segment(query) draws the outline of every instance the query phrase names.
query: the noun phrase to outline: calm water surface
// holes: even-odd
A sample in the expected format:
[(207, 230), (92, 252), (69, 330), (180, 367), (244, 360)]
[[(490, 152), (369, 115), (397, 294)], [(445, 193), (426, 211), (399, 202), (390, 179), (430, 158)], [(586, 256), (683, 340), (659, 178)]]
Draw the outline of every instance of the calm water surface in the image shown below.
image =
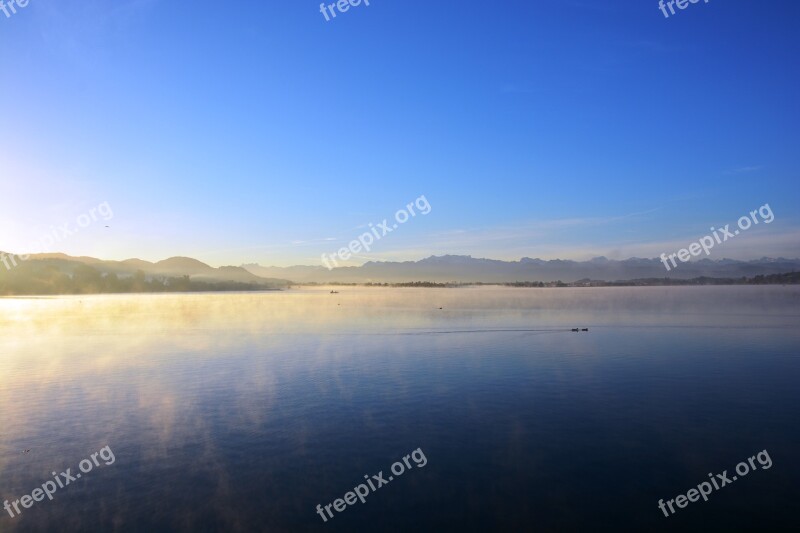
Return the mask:
[[(337, 296), (322, 288), (263, 293), (101, 296), (0, 299), (0, 501), (16, 500), (66, 470), (107, 445), (114, 452), (114, 464), (99, 466), (14, 518), (0, 508), (0, 531), (383, 531), (796, 530), (800, 524), (795, 505), (800, 495), (800, 290), (796, 287), (728, 287), (564, 289), (393, 289), (344, 287)], [(766, 449), (774, 466), (757, 470), (666, 518), (656, 505), (690, 489)], [(410, 469), (325, 523), (316, 512), (380, 471), (388, 479), (391, 465), (420, 447), (428, 463)]]

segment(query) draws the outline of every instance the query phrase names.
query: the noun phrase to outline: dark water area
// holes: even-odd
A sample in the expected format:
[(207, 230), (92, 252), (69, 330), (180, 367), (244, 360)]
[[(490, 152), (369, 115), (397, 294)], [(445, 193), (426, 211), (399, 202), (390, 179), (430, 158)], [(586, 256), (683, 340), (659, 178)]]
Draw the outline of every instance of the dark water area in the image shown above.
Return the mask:
[[(292, 531), (782, 531), (800, 528), (794, 505), (800, 495), (800, 290), (795, 286), (572, 289), (389, 289), (379, 288), (299, 289), (277, 293), (142, 295), (0, 299), (0, 503), (16, 501), (70, 467), (73, 476), (89, 465), (88, 472), (16, 515), (0, 508), (0, 531)], [(733, 481), (666, 517), (657, 503), (673, 499), (726, 470)], [(333, 502), (380, 473), (388, 482), (337, 513)], [(105, 447), (107, 451), (96, 463), (80, 463)], [(737, 476), (736, 466), (744, 460), (749, 472)]]

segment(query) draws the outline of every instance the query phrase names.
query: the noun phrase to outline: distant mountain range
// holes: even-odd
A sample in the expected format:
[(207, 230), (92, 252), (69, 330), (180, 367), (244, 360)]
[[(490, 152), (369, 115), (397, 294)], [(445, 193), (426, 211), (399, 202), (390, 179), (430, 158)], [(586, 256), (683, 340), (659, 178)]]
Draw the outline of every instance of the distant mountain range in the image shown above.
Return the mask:
[(257, 264), (241, 265), (246, 270), (261, 277), (289, 279), (296, 283), (320, 282), (371, 283), (399, 283), (417, 281), (466, 283), (471, 282), (498, 283), (536, 281), (546, 282), (557, 281), (572, 282), (589, 279), (603, 281), (614, 281), (653, 278), (689, 279), (698, 277), (735, 278), (786, 273), (800, 271), (800, 259), (769, 258), (747, 261), (727, 259), (713, 260), (705, 259), (679, 264), (668, 273), (659, 259), (632, 258), (624, 260), (610, 260), (604, 257), (595, 258), (588, 261), (550, 260), (523, 258), (518, 261), (506, 261), (476, 258), (469, 256), (446, 255), (433, 256), (417, 261), (395, 262), (370, 262), (358, 267), (339, 267), (331, 270), (322, 266), (264, 267)]
[(56, 294), (102, 292), (142, 292), (275, 289), (303, 283), (399, 283), (420, 282), (443, 283), (490, 283), (563, 282), (583, 286), (590, 280), (608, 282), (663, 279), (684, 280), (699, 278), (737, 279), (800, 272), (800, 259), (766, 258), (748, 261), (704, 259), (679, 265), (668, 273), (659, 259), (642, 259), (610, 260), (600, 256), (589, 261), (549, 260), (523, 258), (519, 261), (506, 261), (450, 255), (429, 257), (418, 261), (394, 262), (369, 262), (359, 267), (341, 267), (330, 270), (322, 266), (264, 267), (257, 264), (215, 267), (189, 257), (174, 257), (153, 263), (138, 259), (108, 261), (90, 257), (76, 257), (55, 253), (33, 255), (25, 262), (16, 257), (17, 265), (8, 269), (0, 262), (0, 294)]

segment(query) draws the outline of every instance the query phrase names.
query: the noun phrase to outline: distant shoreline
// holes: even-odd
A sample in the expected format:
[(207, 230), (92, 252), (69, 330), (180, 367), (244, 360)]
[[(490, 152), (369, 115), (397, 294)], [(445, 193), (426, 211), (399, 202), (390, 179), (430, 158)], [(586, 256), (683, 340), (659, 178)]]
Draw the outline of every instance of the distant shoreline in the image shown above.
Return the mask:
[(800, 271), (782, 274), (760, 275), (751, 277), (727, 278), (700, 277), (689, 279), (651, 278), (629, 280), (609, 281), (584, 279), (572, 282), (557, 281), (553, 282), (524, 281), (510, 282), (434, 282), (422, 281), (389, 283), (319, 282), (288, 283), (286, 287), (276, 287), (258, 284), (229, 281), (203, 281), (191, 279), (188, 275), (181, 278), (145, 279), (120, 279), (116, 277), (68, 278), (62, 278), (65, 282), (60, 285), (49, 283), (34, 284), (26, 288), (0, 283), (0, 297), (31, 296), (61, 296), (103, 294), (143, 294), (233, 292), (254, 292), (277, 291), (295, 288), (351, 287), (402, 288), (459, 288), (487, 286), (517, 288), (591, 288), (614, 287), (723, 286), (800, 285)]
[(291, 287), (359, 286), (366, 287), (411, 288), (452, 288), (482, 286), (501, 286), (517, 288), (615, 287), (682, 286), (730, 286), (753, 285), (791, 285), (800, 284), (800, 271), (782, 274), (760, 275), (751, 277), (727, 278), (698, 277), (689, 279), (651, 278), (613, 281), (593, 280), (581, 280), (573, 282), (564, 282), (560, 281), (550, 282), (525, 281), (509, 282), (448, 282), (444, 283), (420, 281), (410, 282), (386, 283), (325, 282), (292, 283)]

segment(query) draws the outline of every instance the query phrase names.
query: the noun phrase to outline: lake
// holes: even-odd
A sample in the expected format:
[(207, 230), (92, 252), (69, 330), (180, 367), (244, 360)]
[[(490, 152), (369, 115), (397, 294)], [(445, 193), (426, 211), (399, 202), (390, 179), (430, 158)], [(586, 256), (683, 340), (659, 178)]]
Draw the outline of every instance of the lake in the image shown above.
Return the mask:
[[(800, 495), (800, 286), (527, 289), (492, 287), (445, 289), (341, 287), (250, 293), (70, 296), (49, 298), (0, 298), (0, 502), (9, 501), (12, 511), (0, 510), (0, 531), (421, 531), (768, 530), (798, 528), (800, 520), (793, 506)], [(710, 480), (708, 473), (734, 475), (736, 466), (765, 450), (771, 460), (768, 469), (757, 458), (746, 475), (667, 515), (657, 506)], [(12, 503), (50, 481), (50, 494), (26, 506)], [(371, 484), (363, 502), (335, 502)]]

